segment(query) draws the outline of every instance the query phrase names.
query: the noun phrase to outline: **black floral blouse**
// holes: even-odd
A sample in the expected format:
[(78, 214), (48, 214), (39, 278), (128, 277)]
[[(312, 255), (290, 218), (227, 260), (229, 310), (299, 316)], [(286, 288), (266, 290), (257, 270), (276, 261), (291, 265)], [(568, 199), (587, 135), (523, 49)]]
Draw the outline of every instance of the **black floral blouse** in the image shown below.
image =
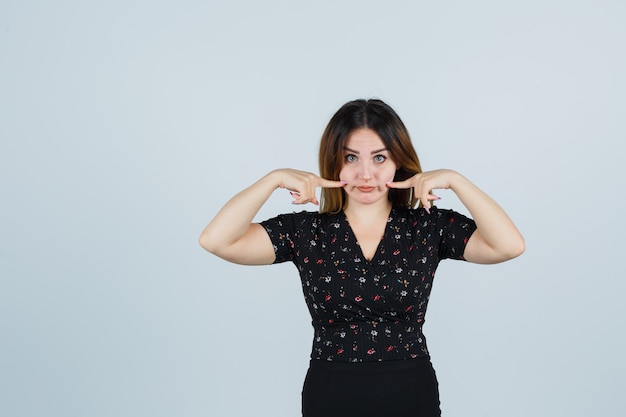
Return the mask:
[(424, 209), (392, 209), (384, 235), (372, 259), (365, 259), (344, 213), (334, 214), (320, 214), (316, 212), (304, 212), (280, 215), (261, 223), (269, 235), (276, 253), (275, 263), (291, 261), (298, 267), (306, 303), (311, 314), (314, 336), (311, 358), (332, 361), (358, 362), (406, 359), (429, 355), (422, 329), (435, 271), (441, 259), (462, 259), (465, 245), (476, 228), (474, 221), (456, 212), (433, 207), (429, 215)]

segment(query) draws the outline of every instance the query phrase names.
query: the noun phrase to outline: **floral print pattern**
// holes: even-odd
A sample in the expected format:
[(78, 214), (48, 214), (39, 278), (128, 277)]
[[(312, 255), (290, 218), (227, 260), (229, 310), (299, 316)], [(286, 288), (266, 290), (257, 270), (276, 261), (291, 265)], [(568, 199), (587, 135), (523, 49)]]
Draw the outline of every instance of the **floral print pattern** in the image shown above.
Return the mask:
[(429, 355), (422, 329), (436, 268), (441, 259), (461, 259), (466, 244), (476, 227), (474, 221), (456, 212), (433, 207), (429, 215), (424, 209), (392, 209), (383, 237), (372, 260), (365, 259), (344, 213), (332, 214), (320, 214), (316, 212), (303, 212), (280, 215), (261, 223), (270, 237), (276, 254), (275, 263), (290, 261), (298, 268), (305, 300), (312, 318), (314, 337), (311, 358), (332, 361), (358, 362), (406, 359)]

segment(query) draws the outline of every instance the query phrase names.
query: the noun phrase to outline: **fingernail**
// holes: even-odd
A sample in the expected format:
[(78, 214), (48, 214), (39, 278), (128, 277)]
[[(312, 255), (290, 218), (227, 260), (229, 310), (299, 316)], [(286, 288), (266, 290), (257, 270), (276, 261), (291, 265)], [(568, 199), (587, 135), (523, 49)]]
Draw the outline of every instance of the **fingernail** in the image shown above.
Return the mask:
[(425, 211), (429, 214), (430, 214), (430, 209), (428, 207), (424, 206)]
[(340, 183), (344, 185), (348, 184), (348, 182), (346, 181), (341, 180)]

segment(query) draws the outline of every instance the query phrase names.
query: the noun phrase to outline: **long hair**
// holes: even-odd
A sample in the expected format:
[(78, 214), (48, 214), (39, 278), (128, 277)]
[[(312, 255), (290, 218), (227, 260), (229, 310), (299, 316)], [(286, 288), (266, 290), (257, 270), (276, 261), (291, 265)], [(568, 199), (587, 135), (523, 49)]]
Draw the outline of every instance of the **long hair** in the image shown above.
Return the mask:
[[(321, 177), (332, 180), (339, 181), (339, 175), (343, 165), (343, 150), (345, 143), (352, 132), (358, 129), (364, 128), (371, 129), (380, 137), (397, 167), (393, 181), (401, 181), (409, 178), (418, 173), (422, 172), (420, 163), (406, 127), (394, 110), (380, 99), (358, 99), (345, 104), (333, 115), (325, 129), (321, 138), (319, 156), (319, 167)], [(323, 188), (321, 192), (320, 213), (338, 213), (344, 209), (347, 201), (345, 191), (341, 188)], [(393, 207), (413, 208), (418, 200), (413, 194), (412, 189), (389, 189), (388, 198)]]

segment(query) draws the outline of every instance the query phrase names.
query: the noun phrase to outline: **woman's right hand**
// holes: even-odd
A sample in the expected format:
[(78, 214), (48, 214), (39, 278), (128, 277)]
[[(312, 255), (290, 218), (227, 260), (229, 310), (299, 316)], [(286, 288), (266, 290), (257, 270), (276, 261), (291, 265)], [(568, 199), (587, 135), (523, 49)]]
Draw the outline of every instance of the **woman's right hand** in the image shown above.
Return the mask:
[(335, 181), (324, 179), (313, 173), (286, 168), (273, 171), (270, 175), (276, 176), (279, 188), (283, 188), (288, 190), (294, 199), (292, 204), (301, 204), (312, 203), (319, 206), (319, 202), (316, 196), (316, 190), (318, 187), (325, 188), (338, 188), (343, 187), (346, 183), (342, 181)]

